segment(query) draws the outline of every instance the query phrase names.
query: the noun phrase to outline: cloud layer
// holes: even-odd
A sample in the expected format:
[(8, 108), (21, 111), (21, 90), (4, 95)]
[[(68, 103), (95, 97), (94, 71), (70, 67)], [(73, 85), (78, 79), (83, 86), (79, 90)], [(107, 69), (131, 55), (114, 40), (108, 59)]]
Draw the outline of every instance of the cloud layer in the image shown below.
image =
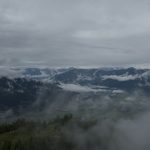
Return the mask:
[(150, 44), (149, 40), (150, 36), (150, 0), (125, 0), (127, 1), (119, 0), (78, 0), (74, 1), (66, 0), (60, 1), (62, 0), (25, 0), (27, 1), (19, 0), (0, 0), (0, 65), (36, 65), (34, 64), (48, 65), (53, 67), (64, 66), (116, 66), (129, 65), (133, 64), (137, 65), (142, 64), (149, 64)]

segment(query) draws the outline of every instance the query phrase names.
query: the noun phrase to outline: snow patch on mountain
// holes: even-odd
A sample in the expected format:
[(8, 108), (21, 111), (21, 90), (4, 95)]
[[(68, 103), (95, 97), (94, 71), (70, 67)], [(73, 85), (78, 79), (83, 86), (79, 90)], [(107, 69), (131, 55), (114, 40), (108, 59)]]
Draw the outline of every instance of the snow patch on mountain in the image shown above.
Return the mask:
[(24, 77), (36, 79), (42, 79), (47, 78), (51, 75), (46, 74), (44, 71), (40, 71), (40, 74), (38, 75), (32, 75), (28, 74), (24, 75)]
[(92, 77), (88, 76), (84, 76), (80, 74), (77, 76), (77, 81), (84, 80), (91, 81), (92, 79)]

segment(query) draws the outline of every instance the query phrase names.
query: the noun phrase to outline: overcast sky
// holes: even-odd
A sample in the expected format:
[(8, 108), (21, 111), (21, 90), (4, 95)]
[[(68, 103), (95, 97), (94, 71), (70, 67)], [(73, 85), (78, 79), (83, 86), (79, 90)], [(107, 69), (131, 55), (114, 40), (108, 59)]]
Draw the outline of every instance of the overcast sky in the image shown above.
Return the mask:
[(51, 67), (80, 66), (117, 66), (150, 64), (150, 0), (0, 0), (0, 65), (16, 66), (21, 65), (47, 65)]

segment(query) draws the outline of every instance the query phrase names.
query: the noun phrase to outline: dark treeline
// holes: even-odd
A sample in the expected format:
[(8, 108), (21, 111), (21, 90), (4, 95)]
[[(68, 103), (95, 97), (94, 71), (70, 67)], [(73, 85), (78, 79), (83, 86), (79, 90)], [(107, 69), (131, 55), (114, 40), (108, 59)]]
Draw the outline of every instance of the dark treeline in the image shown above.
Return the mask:
[(67, 115), (62, 116), (64, 117), (56, 117), (55, 119), (48, 121), (28, 121), (24, 119), (20, 119), (11, 123), (4, 123), (0, 125), (0, 150), (68, 150), (77, 149), (76, 144), (73, 139), (74, 130), (72, 133), (72, 129), (79, 128), (84, 131), (87, 131), (92, 127), (97, 124), (97, 120), (84, 121), (78, 118), (75, 118), (70, 114)]

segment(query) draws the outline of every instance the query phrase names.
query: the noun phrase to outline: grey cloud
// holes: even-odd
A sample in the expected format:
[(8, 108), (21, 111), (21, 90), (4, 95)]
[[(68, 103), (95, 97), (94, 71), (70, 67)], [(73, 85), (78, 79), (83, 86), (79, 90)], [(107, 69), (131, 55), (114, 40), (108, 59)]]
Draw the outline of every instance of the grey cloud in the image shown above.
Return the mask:
[(0, 0), (0, 65), (26, 65), (26, 62), (41, 62), (41, 61), (50, 66), (96, 66), (125, 65), (150, 63), (149, 60), (149, 48), (150, 24), (150, 0), (130, 0), (125, 1), (121, 0), (114, 0), (113, 2), (110, 0), (80, 0), (73, 1), (67, 0), (62, 1), (58, 0), (47, 0), (43, 1), (39, 0), (16, 0), (12, 1), (8, 0)]

